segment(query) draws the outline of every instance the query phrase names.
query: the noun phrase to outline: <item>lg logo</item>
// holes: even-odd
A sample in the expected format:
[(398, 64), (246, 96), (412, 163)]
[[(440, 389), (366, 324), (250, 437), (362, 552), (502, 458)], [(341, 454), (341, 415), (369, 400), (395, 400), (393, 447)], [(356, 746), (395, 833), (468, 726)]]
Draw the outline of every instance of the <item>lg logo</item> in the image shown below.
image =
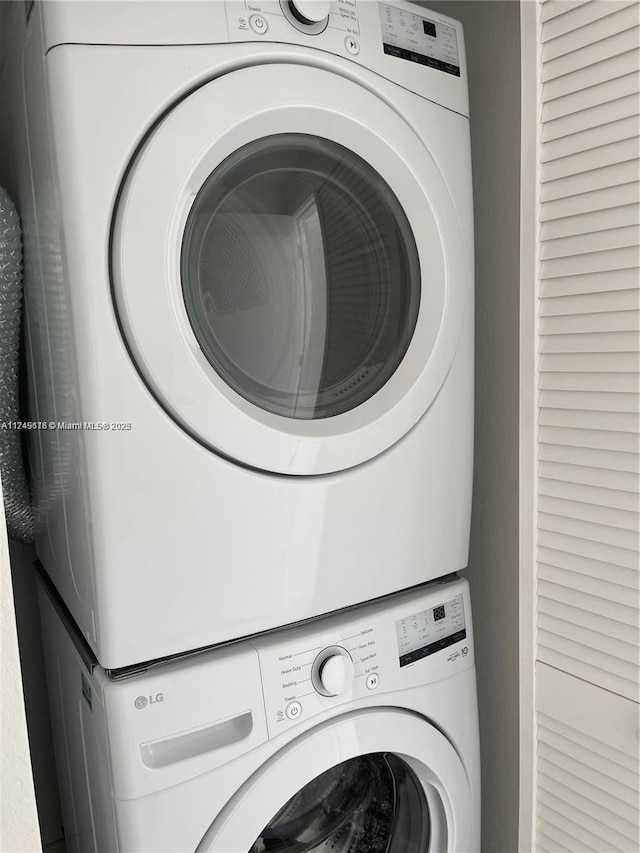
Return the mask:
[(145, 708), (149, 705), (158, 703), (163, 702), (164, 698), (163, 693), (158, 693), (154, 696), (140, 696), (135, 699), (134, 703), (135, 709), (141, 710)]

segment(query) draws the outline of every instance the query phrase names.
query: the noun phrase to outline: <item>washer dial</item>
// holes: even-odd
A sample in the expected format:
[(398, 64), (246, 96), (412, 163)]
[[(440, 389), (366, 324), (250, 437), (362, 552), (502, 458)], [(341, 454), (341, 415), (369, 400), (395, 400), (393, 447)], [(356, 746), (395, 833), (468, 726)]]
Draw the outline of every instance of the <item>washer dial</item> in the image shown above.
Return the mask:
[(348, 651), (340, 646), (332, 646), (324, 649), (316, 658), (312, 668), (312, 683), (316, 691), (326, 697), (340, 696), (349, 686), (354, 677), (354, 664)]

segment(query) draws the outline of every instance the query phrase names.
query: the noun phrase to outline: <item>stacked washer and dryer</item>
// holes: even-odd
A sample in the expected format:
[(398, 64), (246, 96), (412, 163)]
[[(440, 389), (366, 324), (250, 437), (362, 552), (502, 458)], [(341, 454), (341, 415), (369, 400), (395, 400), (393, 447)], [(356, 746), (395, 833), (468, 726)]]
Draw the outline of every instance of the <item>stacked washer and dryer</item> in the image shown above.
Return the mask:
[(27, 352), (32, 430), (30, 456), (38, 555), (43, 567), (40, 597), (67, 851), (192, 851), (215, 853), (476, 853), (479, 849), (479, 762), (473, 635), (467, 582), (454, 574), (468, 563), (473, 421), (473, 238), (467, 80), (462, 29), (458, 22), (410, 3), (345, 0), (19, 3), (15, 44), (2, 75), (15, 94), (14, 185), (24, 230)]

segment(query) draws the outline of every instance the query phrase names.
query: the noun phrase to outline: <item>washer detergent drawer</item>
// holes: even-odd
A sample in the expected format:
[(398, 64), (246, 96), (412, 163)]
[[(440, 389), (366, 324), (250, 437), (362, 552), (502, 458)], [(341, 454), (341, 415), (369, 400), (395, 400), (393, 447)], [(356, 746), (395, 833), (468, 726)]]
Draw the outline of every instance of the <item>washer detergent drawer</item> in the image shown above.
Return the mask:
[(187, 665), (184, 659), (153, 669), (142, 675), (115, 681), (104, 680), (104, 699), (109, 726), (110, 746), (114, 778), (114, 796), (120, 799), (134, 798), (175, 785), (192, 777), (223, 765), (267, 740), (267, 734), (257, 653), (245, 644), (237, 644), (227, 649), (220, 649), (190, 660), (196, 665)]

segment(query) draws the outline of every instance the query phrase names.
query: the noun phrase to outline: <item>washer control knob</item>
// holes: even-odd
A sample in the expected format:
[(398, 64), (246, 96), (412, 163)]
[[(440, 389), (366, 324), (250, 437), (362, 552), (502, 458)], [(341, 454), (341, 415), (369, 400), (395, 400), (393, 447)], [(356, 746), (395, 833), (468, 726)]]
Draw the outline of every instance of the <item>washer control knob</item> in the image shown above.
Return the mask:
[(353, 678), (354, 670), (353, 662), (348, 652), (340, 646), (334, 646), (323, 650), (317, 657), (312, 668), (312, 683), (317, 692), (326, 697), (339, 696), (345, 691)]
[(293, 13), (302, 23), (311, 24), (318, 23), (327, 19), (330, 12), (331, 0), (290, 0), (290, 5)]

